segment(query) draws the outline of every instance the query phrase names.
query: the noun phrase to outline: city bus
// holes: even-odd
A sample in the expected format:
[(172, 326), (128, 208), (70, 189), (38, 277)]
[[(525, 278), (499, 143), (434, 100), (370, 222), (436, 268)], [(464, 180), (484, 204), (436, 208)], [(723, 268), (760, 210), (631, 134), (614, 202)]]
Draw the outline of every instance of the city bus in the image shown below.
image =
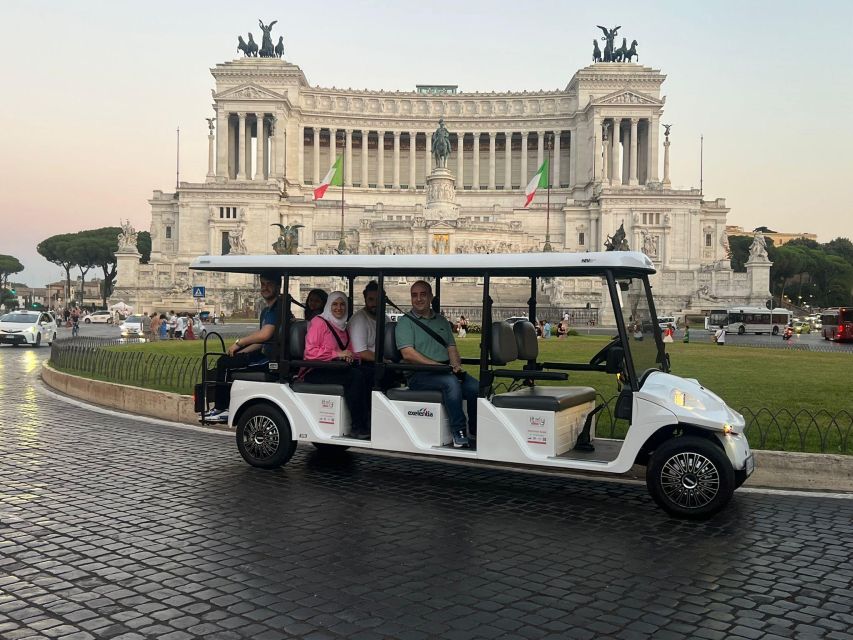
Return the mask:
[(828, 340), (840, 342), (853, 340), (853, 308), (838, 307), (840, 308), (825, 309), (821, 313), (820, 318), (822, 326), (822, 333), (825, 340)]
[(781, 308), (768, 309), (764, 307), (734, 307), (734, 308), (711, 310), (705, 320), (705, 328), (711, 332), (723, 324), (727, 332), (734, 332), (740, 335), (748, 333), (778, 335), (791, 322), (792, 314), (787, 309)]
[[(590, 253), (399, 255), (234, 255), (197, 257), (190, 266), (194, 271), (279, 275), (281, 295), (272, 357), (265, 371), (233, 372), (226, 381), (212, 381), (208, 361), (223, 352), (205, 350), (202, 382), (195, 389), (195, 408), (203, 417), (215, 390), (229, 386), (228, 425), (235, 430), (237, 448), (248, 465), (273, 470), (289, 462), (298, 443), (311, 443), (326, 454), (348, 448), (417, 454), (439, 460), (492, 462), (558, 470), (624, 474), (636, 464), (645, 465), (647, 490), (660, 507), (676, 517), (706, 518), (721, 510), (754, 469), (754, 458), (744, 433), (745, 419), (697, 380), (672, 375), (655, 311), (650, 278), (656, 269), (645, 253), (615, 252)], [(471, 297), (481, 302), (482, 332), (468, 336), (479, 340), (478, 357), (461, 361), (478, 379), (476, 439), (469, 448), (454, 448), (441, 392), (410, 390), (403, 383), (387, 386), (388, 373), (450, 372), (450, 366), (403, 362), (394, 338), (399, 322), (385, 322), (385, 311), (393, 306), (385, 288), (402, 277), (429, 280), (434, 293), (432, 312), (441, 314), (441, 289), (452, 277), (472, 278)], [(309, 384), (299, 379), (299, 369), (358, 366), (342, 361), (304, 361), (305, 322), (293, 316), (298, 302), (290, 293), (298, 278), (334, 276), (348, 283), (350, 302), (357, 294), (356, 280), (375, 279), (380, 287), (369, 440), (354, 437), (342, 387), (334, 384)], [(534, 326), (541, 278), (562, 278), (578, 290), (601, 290), (608, 313), (600, 318), (613, 329), (612, 338), (601, 346), (566, 343), (559, 359), (542, 361)], [(493, 314), (491, 293), (520, 279), (530, 282), (527, 319), (510, 324)], [(595, 417), (606, 408), (628, 425), (624, 439), (604, 437), (595, 430)], [(608, 401), (596, 387), (574, 384), (571, 375), (593, 383), (612, 396)], [(580, 349), (584, 356), (571, 358)]]

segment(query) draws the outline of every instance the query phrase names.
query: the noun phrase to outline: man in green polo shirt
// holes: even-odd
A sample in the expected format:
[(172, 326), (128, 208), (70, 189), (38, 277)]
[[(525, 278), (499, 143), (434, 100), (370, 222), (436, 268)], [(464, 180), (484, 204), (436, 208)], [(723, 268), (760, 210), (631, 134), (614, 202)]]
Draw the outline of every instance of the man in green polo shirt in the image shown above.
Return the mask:
[[(409, 313), (443, 339), (444, 345), (420, 326), (407, 314), (399, 318), (395, 333), (397, 345), (405, 362), (413, 364), (450, 364), (453, 373), (415, 372), (408, 377), (408, 387), (413, 390), (441, 390), (444, 405), (448, 413), (454, 446), (458, 448), (467, 447), (476, 434), (476, 410), (479, 384), (477, 379), (464, 372), (461, 367), (461, 358), (456, 346), (451, 325), (445, 318), (432, 310), (433, 295), (430, 284), (424, 281), (416, 281), (411, 288), (412, 309)], [(468, 419), (466, 432), (466, 418), (462, 404), (463, 400), (467, 402)]]

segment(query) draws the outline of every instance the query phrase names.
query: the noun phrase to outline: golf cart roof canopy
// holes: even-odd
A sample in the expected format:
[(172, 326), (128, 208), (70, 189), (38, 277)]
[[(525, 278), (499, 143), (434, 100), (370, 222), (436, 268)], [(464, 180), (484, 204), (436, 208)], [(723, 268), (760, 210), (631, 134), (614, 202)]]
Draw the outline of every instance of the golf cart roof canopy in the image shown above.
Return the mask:
[(613, 271), (615, 277), (637, 277), (656, 272), (649, 257), (640, 252), (614, 252), (478, 254), (421, 255), (243, 255), (201, 256), (195, 259), (189, 267), (194, 270), (257, 274), (268, 270), (291, 275), (374, 275), (380, 272), (387, 275), (461, 276), (481, 276), (487, 273), (490, 277), (531, 276), (600, 276), (606, 271)]

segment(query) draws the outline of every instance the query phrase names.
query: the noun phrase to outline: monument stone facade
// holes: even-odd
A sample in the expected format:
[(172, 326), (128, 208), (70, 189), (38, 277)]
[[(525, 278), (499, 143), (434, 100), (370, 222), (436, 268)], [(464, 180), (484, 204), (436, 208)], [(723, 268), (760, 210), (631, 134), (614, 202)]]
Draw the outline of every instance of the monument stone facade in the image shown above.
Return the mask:
[[(731, 271), (725, 229), (729, 210), (723, 198), (705, 200), (697, 188), (673, 188), (669, 176), (669, 126), (662, 145), (663, 73), (635, 62), (596, 62), (575, 72), (562, 90), (467, 93), (448, 85), (433, 91), (388, 91), (311, 86), (300, 67), (277, 56), (249, 56), (212, 67), (213, 83), (207, 172), (204, 182), (181, 182), (173, 194), (157, 190), (150, 199), (152, 250), (149, 265), (135, 265), (131, 279), (121, 274), (114, 297), (137, 302), (141, 309), (195, 308), (189, 285), (206, 285), (208, 303), (228, 311), (244, 297), (255, 295), (255, 283), (244, 275), (189, 272), (188, 265), (198, 255), (230, 253), (269, 254), (283, 251), (280, 229), (291, 229), (300, 254), (333, 254), (343, 245), (346, 251), (365, 254), (411, 253), (426, 254), (543, 251), (548, 223), (551, 247), (558, 252), (600, 251), (621, 226), (628, 247), (648, 253), (658, 269), (654, 282), (659, 314), (727, 302), (762, 305), (769, 297), (769, 279)], [(565, 282), (550, 283), (551, 303), (565, 307), (602, 307), (602, 290)], [(321, 200), (312, 200), (313, 190), (341, 153), (343, 157), (345, 198), (342, 223), (341, 188), (331, 187)], [(551, 186), (547, 216), (544, 193), (525, 208), (524, 188), (549, 156)], [(441, 118), (451, 148), (446, 156), (433, 155), (434, 130)]]

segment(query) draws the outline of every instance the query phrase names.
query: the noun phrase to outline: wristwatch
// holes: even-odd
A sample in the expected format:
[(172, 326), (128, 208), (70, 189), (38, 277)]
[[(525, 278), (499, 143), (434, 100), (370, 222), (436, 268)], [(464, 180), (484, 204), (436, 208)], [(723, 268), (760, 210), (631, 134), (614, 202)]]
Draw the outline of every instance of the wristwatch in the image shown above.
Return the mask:
[(235, 342), (235, 346), (240, 346), (240, 340), (238, 337)]

